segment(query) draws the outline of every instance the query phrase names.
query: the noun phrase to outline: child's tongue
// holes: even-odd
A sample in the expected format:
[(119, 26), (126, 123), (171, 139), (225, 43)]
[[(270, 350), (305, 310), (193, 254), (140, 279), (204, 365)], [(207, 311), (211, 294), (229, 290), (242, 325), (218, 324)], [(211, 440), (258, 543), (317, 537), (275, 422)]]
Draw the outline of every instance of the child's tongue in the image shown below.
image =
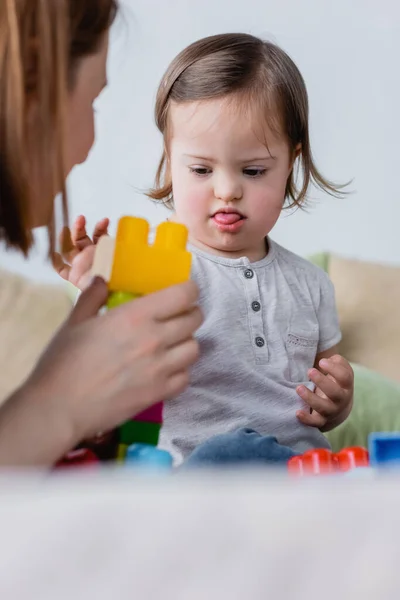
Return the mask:
[(213, 218), (216, 222), (220, 224), (225, 225), (233, 224), (237, 222), (242, 218), (240, 214), (234, 213), (216, 213)]

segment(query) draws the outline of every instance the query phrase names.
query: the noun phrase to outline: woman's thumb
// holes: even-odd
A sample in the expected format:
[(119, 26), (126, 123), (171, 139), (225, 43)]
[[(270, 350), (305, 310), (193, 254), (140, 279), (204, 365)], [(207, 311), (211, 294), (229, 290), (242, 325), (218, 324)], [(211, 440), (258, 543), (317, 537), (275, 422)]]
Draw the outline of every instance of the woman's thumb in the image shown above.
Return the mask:
[(68, 324), (74, 325), (84, 321), (96, 315), (101, 308), (105, 305), (108, 297), (108, 289), (104, 280), (99, 277), (95, 277), (91, 283), (80, 296), (68, 319)]

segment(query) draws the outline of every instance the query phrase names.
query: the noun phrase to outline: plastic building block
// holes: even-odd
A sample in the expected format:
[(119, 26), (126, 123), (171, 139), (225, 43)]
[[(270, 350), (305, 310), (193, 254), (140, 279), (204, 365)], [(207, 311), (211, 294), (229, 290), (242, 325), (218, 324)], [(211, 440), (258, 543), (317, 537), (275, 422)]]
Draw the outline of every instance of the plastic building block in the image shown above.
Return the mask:
[(126, 453), (127, 453), (128, 445), (124, 444), (119, 444), (117, 452), (117, 462), (122, 463), (125, 461)]
[(368, 451), (364, 448), (360, 447), (349, 447), (335, 454), (327, 449), (315, 449), (308, 451), (302, 455), (296, 456), (289, 459), (287, 466), (289, 473), (299, 475), (316, 475), (323, 474), (342, 473), (360, 467), (367, 467), (369, 463)]
[(148, 409), (135, 416), (132, 420), (137, 421), (142, 421), (150, 423), (157, 423), (161, 424), (163, 421), (163, 403), (159, 402)]
[(161, 426), (159, 423), (149, 423), (133, 420), (127, 422), (120, 426), (119, 431), (119, 439), (120, 443), (130, 445), (134, 443), (138, 443), (151, 444), (155, 446), (158, 444), (159, 437)]
[(157, 228), (155, 241), (153, 245), (148, 244), (149, 225), (146, 220), (132, 217), (122, 217), (119, 222), (115, 244), (114, 257), (109, 286), (110, 291), (123, 291), (138, 295), (145, 295), (188, 280), (190, 275), (191, 263), (191, 255), (186, 249), (188, 233), (185, 226), (177, 223), (169, 222), (161, 223)]
[(288, 469), (290, 473), (295, 473), (300, 475), (307, 474), (313, 474), (315, 475), (325, 473), (331, 473), (336, 471), (336, 461), (334, 455), (328, 449), (316, 449), (308, 451), (302, 455), (291, 458), (288, 462)]
[(369, 437), (369, 449), (371, 466), (388, 467), (394, 467), (392, 466), (400, 467), (400, 433), (385, 433), (372, 433)]
[[(115, 239), (105, 235), (100, 239), (96, 247), (92, 271), (92, 276), (100, 276), (107, 282), (109, 293), (107, 308), (112, 309), (136, 298), (189, 280), (191, 267), (191, 255), (186, 248), (188, 232), (184, 225), (172, 222), (164, 222), (157, 227), (154, 244), (149, 245), (149, 225), (146, 220), (133, 217), (122, 217), (119, 221)], [(162, 402), (143, 412), (118, 428), (117, 434), (118, 444), (116, 451), (117, 461), (125, 462), (128, 446), (135, 445), (136, 450), (131, 452), (131, 461), (138, 448), (147, 448), (145, 455), (147, 460), (159, 461), (172, 464), (172, 459), (168, 453), (154, 448), (158, 443), (162, 420)]]
[(115, 246), (115, 239), (109, 236), (102, 236), (99, 240), (96, 246), (91, 274), (93, 277), (98, 276), (102, 278), (108, 283), (110, 279), (112, 269)]
[(108, 236), (102, 236), (97, 245), (92, 270), (92, 276), (101, 276), (108, 284), (111, 292), (127, 292), (137, 295), (144, 295), (188, 280), (190, 276), (191, 262), (191, 254), (186, 249), (188, 235), (187, 228), (182, 224), (171, 222), (161, 223), (157, 228), (155, 241), (153, 245), (148, 244), (149, 224), (145, 219), (125, 216), (120, 219), (115, 240)]
[(126, 456), (126, 463), (132, 465), (149, 468), (148, 467), (164, 470), (168, 470), (172, 468), (172, 456), (166, 451), (147, 444), (133, 444), (128, 448)]
[(109, 309), (119, 306), (136, 298), (137, 296), (133, 294), (125, 292), (113, 292), (109, 295), (106, 306)]
[(80, 448), (75, 450), (71, 451), (64, 457), (59, 461), (55, 465), (56, 468), (68, 468), (72, 467), (93, 466), (99, 464), (99, 460), (93, 451), (87, 448)]
[(364, 448), (360, 447), (350, 447), (342, 450), (335, 455), (336, 457), (338, 469), (343, 472), (348, 471), (360, 467), (365, 467), (369, 466), (369, 455), (368, 451)]

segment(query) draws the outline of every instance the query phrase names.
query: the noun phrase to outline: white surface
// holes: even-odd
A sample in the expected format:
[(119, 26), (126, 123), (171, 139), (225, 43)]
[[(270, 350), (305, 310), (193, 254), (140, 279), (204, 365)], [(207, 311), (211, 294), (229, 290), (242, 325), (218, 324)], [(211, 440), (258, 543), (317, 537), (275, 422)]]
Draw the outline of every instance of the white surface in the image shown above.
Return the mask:
[[(397, 232), (400, 219), (398, 176), (400, 121), (398, 117), (398, 100), (400, 93), (400, 4), (395, 0), (335, 0), (283, 0), (279, 3), (275, 0), (203, 0), (200, 4), (191, 0), (125, 0), (124, 24), (119, 23), (114, 31), (110, 61), (110, 87), (98, 104), (98, 142), (87, 164), (77, 169), (71, 178), (72, 214), (86, 213), (92, 224), (97, 217), (110, 216), (114, 222), (123, 213), (143, 215), (154, 221), (162, 220), (164, 214), (139, 193), (151, 185), (160, 153), (161, 141), (153, 123), (153, 102), (159, 79), (170, 61), (184, 46), (200, 37), (220, 32), (240, 30), (263, 36), (282, 45), (296, 61), (305, 78), (310, 94), (312, 141), (317, 162), (324, 174), (334, 180), (345, 181), (354, 178), (354, 194), (342, 202), (314, 193), (318, 202), (310, 214), (299, 214), (282, 220), (276, 228), (275, 239), (290, 249), (302, 254), (324, 249), (362, 258), (400, 263), (400, 245)], [(39, 256), (27, 267), (0, 254), (1, 263), (41, 279), (54, 278)]]
[(123, 598), (143, 600), (292, 600), (381, 600), (398, 598), (400, 583), (398, 561), (400, 546), (400, 481), (324, 479), (304, 482), (281, 482), (266, 471), (252, 476), (229, 480), (218, 473), (214, 478), (199, 480), (172, 478), (163, 480), (131, 481), (85, 479), (34, 483), (2, 481), (0, 485), (0, 597), (5, 599), (76, 600)]

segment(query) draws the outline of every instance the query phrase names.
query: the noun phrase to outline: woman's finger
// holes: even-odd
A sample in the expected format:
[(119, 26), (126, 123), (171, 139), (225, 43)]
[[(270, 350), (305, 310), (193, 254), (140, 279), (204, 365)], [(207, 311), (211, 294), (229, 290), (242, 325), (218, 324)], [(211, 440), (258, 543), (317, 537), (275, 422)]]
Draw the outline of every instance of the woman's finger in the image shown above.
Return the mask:
[(189, 384), (189, 374), (187, 370), (183, 370), (183, 371), (176, 373), (169, 378), (166, 383), (163, 395), (163, 400), (167, 400), (175, 398), (187, 388)]
[(190, 310), (197, 301), (199, 292), (196, 284), (192, 281), (186, 282), (149, 295), (144, 298), (137, 300), (137, 308), (143, 310), (145, 314), (151, 316), (158, 321), (165, 321)]
[(81, 294), (66, 323), (66, 325), (76, 325), (94, 316), (96, 316), (99, 311), (106, 303), (108, 296), (108, 289), (106, 283), (100, 278), (96, 277), (86, 289)]
[(198, 287), (192, 280), (145, 296), (120, 306), (113, 309), (113, 318), (119, 315), (126, 325), (136, 326), (149, 318), (154, 321), (161, 322), (167, 321), (173, 318), (186, 313), (193, 308), (198, 298)]
[(165, 347), (170, 348), (192, 337), (195, 331), (199, 328), (203, 321), (202, 313), (198, 307), (193, 307), (191, 310), (162, 324), (162, 334)]
[(163, 367), (167, 373), (172, 373), (186, 369), (193, 365), (197, 360), (199, 356), (199, 346), (197, 341), (193, 338), (192, 338), (168, 350), (165, 355), (163, 361)]

